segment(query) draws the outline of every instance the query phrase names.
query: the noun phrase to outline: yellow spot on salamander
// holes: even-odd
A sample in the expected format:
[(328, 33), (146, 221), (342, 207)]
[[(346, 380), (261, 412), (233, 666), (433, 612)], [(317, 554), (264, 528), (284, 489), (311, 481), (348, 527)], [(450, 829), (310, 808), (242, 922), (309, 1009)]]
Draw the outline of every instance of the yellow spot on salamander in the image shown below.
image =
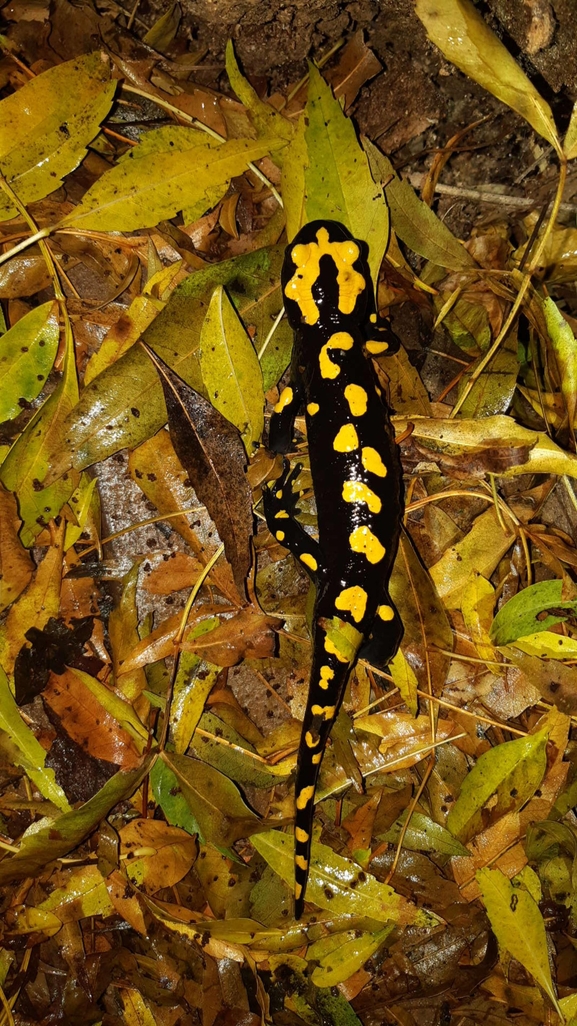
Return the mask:
[(359, 623), (363, 618), (365, 614), (368, 597), (367, 593), (361, 586), (353, 586), (342, 591), (335, 601), (335, 605), (337, 609), (350, 612), (355, 622)]
[(319, 752), (311, 757), (311, 762), (316, 765), (319, 764), (322, 758), (322, 752)]
[(306, 871), (308, 867), (308, 862), (303, 856), (299, 855), (295, 857), (295, 865), (302, 870)]
[(350, 408), (351, 414), (356, 417), (366, 414), (368, 399), (367, 392), (363, 387), (356, 384), (349, 384), (345, 389), (344, 394)]
[(305, 735), (305, 742), (308, 748), (312, 748), (317, 747), (319, 741), (319, 737), (315, 738), (311, 732), (307, 731)]
[(337, 349), (344, 350), (348, 350), (353, 347), (354, 341), (351, 335), (346, 332), (336, 332), (330, 338), (322, 347), (319, 354), (319, 364), (321, 375), (324, 379), (329, 379), (334, 380), (340, 373), (340, 366), (331, 359), (330, 350)]
[(299, 558), (302, 562), (312, 570), (316, 572), (318, 565), (316, 559), (312, 555), (308, 553), (302, 553)]
[(371, 324), (375, 324), (377, 321), (377, 315), (374, 313), (372, 313), (369, 318), (369, 320)]
[(301, 884), (295, 882), (294, 894), (295, 900), (299, 900), (301, 896), (302, 892), (302, 888), (303, 889)]
[(324, 648), (327, 653), (331, 655), (335, 655), (340, 662), (349, 662), (348, 658), (337, 648), (332, 640), (327, 636), (324, 641)]
[(324, 665), (320, 669), (320, 673), (319, 686), (325, 690), (329, 688), (329, 683), (334, 677), (334, 670), (330, 666)]
[(368, 352), (372, 355), (378, 355), (383, 353), (389, 348), (389, 344), (385, 342), (373, 340), (368, 340), (365, 344)]
[(362, 274), (354, 270), (353, 265), (359, 256), (359, 247), (354, 241), (330, 242), (328, 230), (322, 226), (317, 233), (317, 241), (306, 244), (297, 244), (292, 248), (291, 257), (296, 266), (296, 271), (285, 287), (285, 295), (296, 302), (306, 323), (312, 325), (316, 324), (319, 318), (319, 310), (312, 294), (312, 289), (320, 274), (320, 262), (323, 255), (330, 255), (337, 269), (337, 283), (339, 291), (338, 308), (345, 315), (353, 312), (359, 294), (365, 289), (365, 280)]
[(350, 452), (356, 450), (359, 446), (359, 441), (356, 429), (353, 424), (344, 424), (339, 430), (333, 442), (333, 448), (339, 452)]
[(320, 408), (318, 403), (312, 402), (306, 406), (307, 411), (310, 416), (314, 416), (318, 412)]
[(275, 514), (275, 519), (290, 519), (289, 513), (287, 511), (281, 510)]
[(279, 500), (283, 498), (283, 493), (282, 489), (276, 491), (275, 496)]
[(369, 562), (374, 564), (379, 562), (387, 552), (379, 540), (367, 526), (358, 526), (349, 536), (349, 541), (351, 548), (354, 552), (364, 554)]
[(297, 842), (302, 843), (307, 843), (309, 839), (309, 833), (299, 827), (295, 827), (295, 838)]
[(382, 500), (371, 489), (362, 482), (358, 481), (344, 481), (342, 495), (345, 501), (351, 503), (362, 503), (366, 504), (372, 513), (379, 513), (382, 508)]
[(361, 458), (363, 469), (380, 477), (385, 477), (387, 473), (387, 469), (380, 455), (377, 450), (371, 447), (363, 447), (361, 451)]
[(336, 706), (321, 706), (316, 704), (311, 707), (311, 712), (313, 716), (323, 716), (324, 720), (332, 719), (335, 714)]
[(387, 604), (382, 604), (384, 605), (379, 606), (377, 612), (379, 617), (384, 621), (390, 621), (394, 619), (394, 611), (391, 606)]
[(301, 790), (296, 800), (296, 808), (302, 811), (308, 804), (311, 800), (313, 796), (314, 792), (314, 785), (309, 785)]
[(276, 539), (281, 542), (284, 540), (285, 536), (285, 532), (281, 530), (280, 530), (275, 533), (275, 535)]
[(289, 385), (283, 389), (278, 401), (274, 407), (274, 413), (281, 413), (284, 408), (292, 403), (294, 396), (293, 390)]

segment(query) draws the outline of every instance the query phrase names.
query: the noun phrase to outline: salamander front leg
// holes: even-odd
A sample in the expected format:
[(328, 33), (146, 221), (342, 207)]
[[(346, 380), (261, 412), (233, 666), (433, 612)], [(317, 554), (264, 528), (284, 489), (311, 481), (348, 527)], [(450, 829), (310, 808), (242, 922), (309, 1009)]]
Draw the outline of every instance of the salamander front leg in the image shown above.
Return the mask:
[(318, 582), (318, 570), (321, 561), (319, 544), (304, 529), (296, 518), (299, 511), (297, 507), (299, 494), (293, 490), (293, 486), (301, 471), (303, 464), (297, 464), (292, 470), (289, 462), (285, 459), (282, 476), (263, 492), (264, 511), (269, 530), (278, 541), (289, 549), (292, 554), (299, 560), (315, 584)]
[(274, 406), (269, 429), (269, 447), (273, 452), (286, 453), (291, 449), (293, 441), (294, 424), (295, 418), (303, 404), (302, 386), (296, 379), (283, 389), (278, 401)]

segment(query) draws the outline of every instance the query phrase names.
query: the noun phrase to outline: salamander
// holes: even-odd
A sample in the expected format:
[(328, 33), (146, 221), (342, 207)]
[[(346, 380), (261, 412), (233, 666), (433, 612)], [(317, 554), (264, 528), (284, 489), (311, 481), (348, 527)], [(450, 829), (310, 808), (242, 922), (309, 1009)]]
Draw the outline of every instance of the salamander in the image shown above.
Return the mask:
[(398, 542), (403, 509), (400, 462), (387, 406), (382, 396), (370, 357), (394, 351), (399, 342), (389, 327), (377, 327), (371, 280), (365, 257), (366, 248), (340, 222), (320, 220), (305, 225), (287, 248), (281, 278), (286, 314), (295, 334), (289, 384), (282, 392), (271, 417), (269, 447), (276, 453), (287, 453), (293, 444), (294, 419), (304, 405), (313, 486), (318, 514), (318, 541), (296, 520), (298, 496), (293, 487), (300, 470), (285, 461), (282, 476), (264, 491), (265, 516), (271, 533), (299, 560), (317, 588), (313, 618), (313, 651), (310, 684), (299, 749), (295, 789), (295, 919), (302, 914), (309, 868), (315, 792), (323, 755), (331, 729), (340, 708), (350, 673), (358, 657), (384, 668), (395, 654), (402, 636), (402, 623), (387, 591)]

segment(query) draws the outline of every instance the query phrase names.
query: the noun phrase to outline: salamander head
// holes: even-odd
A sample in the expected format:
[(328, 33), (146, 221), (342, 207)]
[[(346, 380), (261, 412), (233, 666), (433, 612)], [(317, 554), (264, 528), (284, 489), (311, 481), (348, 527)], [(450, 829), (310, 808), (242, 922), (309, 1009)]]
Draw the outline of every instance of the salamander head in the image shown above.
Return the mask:
[(281, 277), (285, 306), (289, 322), (294, 329), (307, 325), (345, 326), (348, 318), (353, 318), (357, 325), (362, 320), (370, 295), (370, 278), (360, 245), (340, 222), (316, 220), (304, 226), (287, 249)]

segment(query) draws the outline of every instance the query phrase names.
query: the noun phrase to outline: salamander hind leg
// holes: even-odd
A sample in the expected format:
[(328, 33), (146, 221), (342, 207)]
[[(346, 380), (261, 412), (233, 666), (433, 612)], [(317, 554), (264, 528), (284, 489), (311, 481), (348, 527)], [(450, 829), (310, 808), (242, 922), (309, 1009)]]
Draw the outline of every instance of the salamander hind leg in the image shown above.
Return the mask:
[(272, 535), (298, 559), (313, 581), (317, 583), (320, 560), (320, 550), (318, 542), (310, 536), (296, 518), (299, 512), (298, 505), (299, 493), (294, 490), (294, 484), (302, 469), (302, 464), (296, 464), (292, 470), (289, 462), (285, 459), (282, 476), (263, 491), (263, 502), (266, 521)]
[(399, 614), (389, 596), (385, 594), (379, 606), (371, 628), (359, 650), (359, 658), (367, 661), (379, 669), (385, 669), (394, 657), (397, 651), (403, 636), (403, 625)]

